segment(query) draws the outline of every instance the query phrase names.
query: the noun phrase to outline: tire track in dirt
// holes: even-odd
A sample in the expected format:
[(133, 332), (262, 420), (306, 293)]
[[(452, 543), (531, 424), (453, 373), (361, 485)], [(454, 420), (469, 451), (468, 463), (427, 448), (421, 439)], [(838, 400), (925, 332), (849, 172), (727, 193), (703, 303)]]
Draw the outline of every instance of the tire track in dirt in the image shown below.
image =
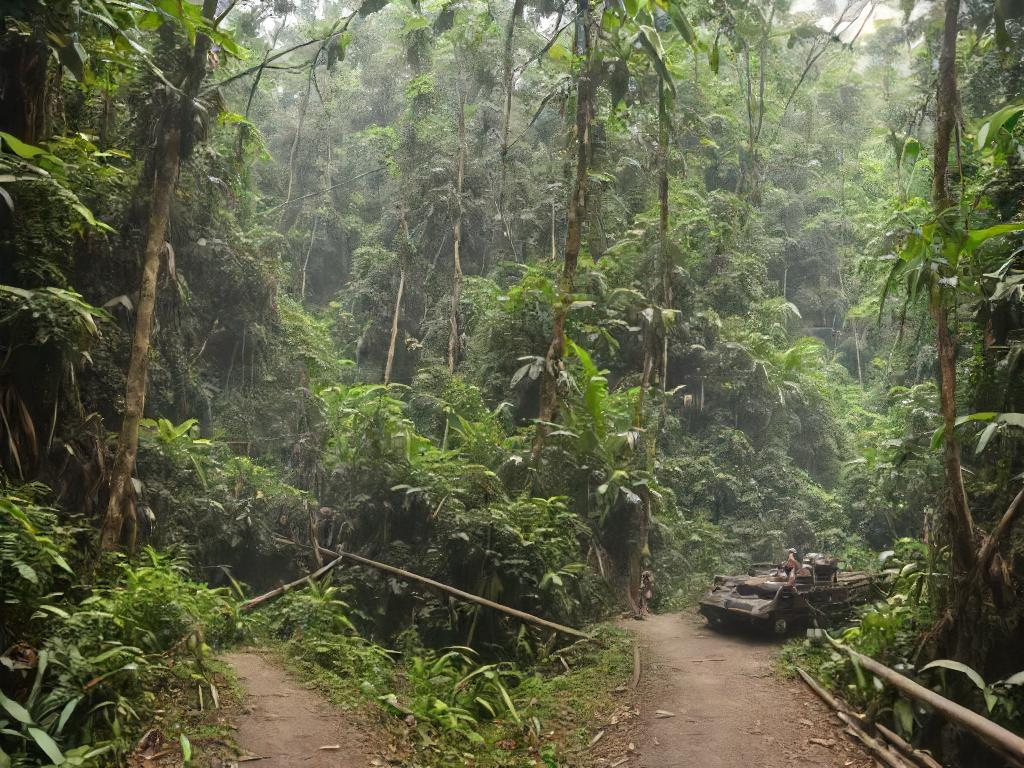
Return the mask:
[(779, 643), (754, 636), (715, 632), (694, 613), (649, 616), (643, 621), (626, 625), (636, 633), (642, 657), (640, 724), (637, 739), (639, 756), (628, 764), (642, 768), (758, 768), (777, 765), (799, 765), (804, 768), (868, 768), (874, 761), (848, 738), (833, 713), (799, 682), (784, 680), (773, 670)]
[(256, 653), (242, 651), (226, 654), (221, 658), (237, 672), (239, 683), (246, 693), (243, 712), (237, 719), (237, 743), (247, 756), (260, 759), (250, 764), (259, 768), (365, 768), (373, 764), (374, 756), (371, 752), (372, 737), (355, 722), (351, 714), (336, 707), (292, 678), (283, 670)]

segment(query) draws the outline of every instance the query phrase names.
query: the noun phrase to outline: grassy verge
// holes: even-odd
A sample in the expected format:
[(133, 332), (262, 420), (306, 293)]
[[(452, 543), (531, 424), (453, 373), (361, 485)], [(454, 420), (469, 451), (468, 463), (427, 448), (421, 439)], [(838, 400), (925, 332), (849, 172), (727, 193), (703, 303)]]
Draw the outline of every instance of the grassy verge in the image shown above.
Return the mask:
[[(361, 712), (381, 731), (380, 749), (410, 768), (445, 768), (450, 765), (489, 768), (589, 766), (604, 749), (621, 750), (616, 741), (627, 741), (626, 727), (634, 709), (628, 684), (632, 673), (632, 640), (628, 633), (605, 624), (595, 628), (595, 641), (584, 641), (554, 650), (530, 664), (481, 659), (471, 648), (424, 649), (410, 640), (400, 653), (383, 649), (358, 637), (344, 617), (344, 603), (306, 590), (285, 596), (255, 621), (257, 642), (313, 688), (340, 707)], [(590, 743), (599, 729), (606, 732), (594, 746)]]

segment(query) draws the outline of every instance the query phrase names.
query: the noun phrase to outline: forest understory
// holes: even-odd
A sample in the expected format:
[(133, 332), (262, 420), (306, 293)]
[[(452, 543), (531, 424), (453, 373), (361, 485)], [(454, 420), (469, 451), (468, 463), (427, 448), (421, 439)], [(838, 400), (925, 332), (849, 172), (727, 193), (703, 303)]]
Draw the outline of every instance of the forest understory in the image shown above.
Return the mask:
[[(1019, 0), (508, 0), (16, 0), (0, 5), (0, 766), (227, 765), (252, 750), (311, 748), (301, 764), (410, 766), (745, 765), (787, 757), (811, 765), (1024, 766), (1024, 373), (1024, 7)], [(859, 606), (815, 632), (766, 641), (697, 627), (694, 606), (721, 574), (757, 574), (794, 558), (827, 556), (876, 585)], [(648, 647), (653, 672), (641, 674), (634, 649)], [(779, 596), (800, 595), (794, 572)], [(685, 697), (702, 689), (703, 715)], [(766, 723), (775, 701), (785, 725)]]

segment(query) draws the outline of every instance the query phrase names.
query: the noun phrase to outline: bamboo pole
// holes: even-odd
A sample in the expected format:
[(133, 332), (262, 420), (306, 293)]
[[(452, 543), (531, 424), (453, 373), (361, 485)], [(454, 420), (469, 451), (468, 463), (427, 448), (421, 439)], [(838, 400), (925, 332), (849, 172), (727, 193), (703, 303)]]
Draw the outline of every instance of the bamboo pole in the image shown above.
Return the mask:
[(916, 749), (908, 742), (900, 736), (885, 726), (877, 722), (874, 724), (877, 731), (891, 744), (899, 751), (912, 759), (924, 768), (942, 768), (944, 767), (929, 754), (921, 750)]
[(464, 601), (488, 607), (527, 622), (554, 630), (558, 632), (588, 640), (593, 639), (591, 635), (583, 632), (483, 598), (423, 576), (386, 564), (347, 552), (319, 547), (320, 551), (326, 554), (345, 559), (399, 576), (404, 579), (418, 582), (442, 591)]
[(846, 731), (864, 746), (868, 751), (889, 768), (913, 768), (909, 764), (884, 744), (880, 742), (861, 728), (848, 722), (854, 718), (839, 711), (838, 716), (849, 725)]
[(871, 658), (851, 649), (846, 648), (848, 652), (854, 660), (881, 680), (908, 696), (928, 705), (941, 715), (979, 737), (987, 743), (1018, 761), (1024, 760), (1024, 739), (981, 715), (954, 702), (900, 674)]
[(933, 759), (924, 753), (917, 751), (908, 743), (891, 731), (875, 723), (870, 724), (864, 721), (861, 716), (851, 710), (845, 703), (837, 699), (804, 670), (797, 667), (798, 674), (813, 692), (826, 703), (847, 726), (850, 731), (857, 731), (854, 735), (862, 744), (889, 766), (907, 764), (888, 750), (882, 749), (882, 745), (868, 733), (868, 729), (872, 724), (880, 736), (900, 753), (923, 768), (943, 768)]
[(272, 599), (296, 587), (309, 583), (330, 571), (342, 562), (343, 557), (336, 557), (336, 559), (328, 563), (315, 571), (287, 584), (281, 586), (271, 591), (251, 599), (241, 605), (241, 610), (246, 611), (256, 606)]
[(491, 608), (527, 622), (586, 640), (593, 640), (592, 636), (583, 632), (483, 598), (423, 576), (389, 565), (347, 552), (331, 550), (317, 544), (318, 551), (336, 558), (316, 571), (303, 577), (243, 603), (241, 609), (244, 611), (270, 600), (289, 590), (318, 578), (332, 569), (345, 559), (399, 576), (404, 579), (418, 582), (437, 589), (465, 601)]

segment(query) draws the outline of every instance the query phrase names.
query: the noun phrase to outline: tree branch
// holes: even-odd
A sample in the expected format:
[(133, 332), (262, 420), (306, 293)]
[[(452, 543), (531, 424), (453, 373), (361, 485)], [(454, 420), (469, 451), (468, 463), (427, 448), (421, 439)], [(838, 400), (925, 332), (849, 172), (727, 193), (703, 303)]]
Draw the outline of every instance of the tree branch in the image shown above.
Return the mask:
[(986, 538), (977, 562), (978, 573), (983, 576), (987, 573), (1001, 540), (1011, 531), (1014, 525), (1024, 512), (1024, 487), (1022, 487), (1013, 500), (991, 534)]

